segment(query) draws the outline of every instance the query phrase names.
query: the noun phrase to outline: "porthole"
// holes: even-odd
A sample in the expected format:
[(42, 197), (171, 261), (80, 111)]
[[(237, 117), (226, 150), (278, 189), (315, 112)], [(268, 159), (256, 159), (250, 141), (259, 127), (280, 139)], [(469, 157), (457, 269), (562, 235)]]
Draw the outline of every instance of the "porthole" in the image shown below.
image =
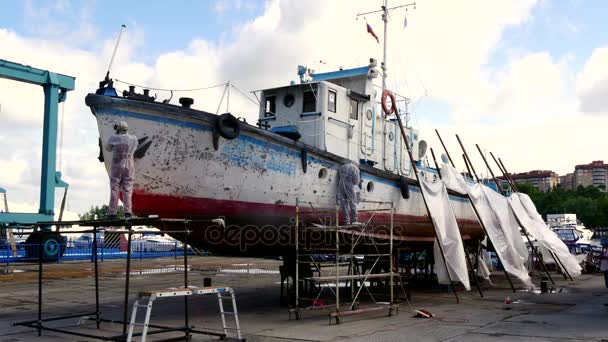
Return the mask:
[(295, 98), (293, 94), (288, 94), (284, 96), (283, 101), (284, 106), (288, 108), (292, 106), (295, 102)]
[(322, 168), (319, 170), (318, 177), (320, 179), (324, 179), (328, 176), (328, 172), (326, 168)]
[(371, 120), (372, 118), (372, 110), (370, 109), (368, 109), (366, 113), (366, 116), (368, 120)]
[(374, 188), (374, 183), (370, 181), (369, 183), (368, 181), (366, 188), (368, 193), (369, 192), (373, 192)]
[(393, 132), (389, 132), (388, 137), (390, 141), (393, 141), (394, 139), (394, 134)]

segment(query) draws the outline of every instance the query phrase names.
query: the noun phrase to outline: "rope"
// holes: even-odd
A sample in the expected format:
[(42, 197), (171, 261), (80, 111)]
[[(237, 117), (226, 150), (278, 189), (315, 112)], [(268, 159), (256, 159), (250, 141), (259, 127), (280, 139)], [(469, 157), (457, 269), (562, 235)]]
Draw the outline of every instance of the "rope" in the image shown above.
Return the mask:
[(122, 83), (128, 85), (152, 90), (163, 91), (185, 92), (187, 92), (205, 90), (216, 88), (223, 86), (228, 86), (229, 82), (216, 85), (207, 87), (188, 89), (172, 89), (158, 88), (148, 87), (131, 83), (115, 79), (114, 81), (118, 83)]
[(259, 101), (256, 101), (252, 99), (243, 92), (233, 84), (231, 83), (230, 85), (236, 90), (243, 96), (256, 105), (260, 105)]

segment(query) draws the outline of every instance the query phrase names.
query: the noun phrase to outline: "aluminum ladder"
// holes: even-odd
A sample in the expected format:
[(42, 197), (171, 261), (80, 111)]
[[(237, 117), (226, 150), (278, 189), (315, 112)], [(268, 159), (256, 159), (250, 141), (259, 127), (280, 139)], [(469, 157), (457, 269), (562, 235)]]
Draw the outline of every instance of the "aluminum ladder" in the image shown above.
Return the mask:
[[(237, 309), (236, 298), (234, 291), (231, 287), (226, 287), (222, 288), (218, 288), (217, 294), (220, 311), (222, 322), (223, 331), (228, 339), (229, 331), (236, 332), (236, 340), (243, 341), (242, 337), (241, 332)], [(232, 305), (232, 311), (228, 312), (224, 310), (223, 299), (231, 299)], [(235, 323), (235, 327), (228, 327), (226, 321), (226, 315), (233, 315)], [(197, 292), (205, 292), (208, 288), (202, 288), (197, 290)], [(222, 295), (227, 292), (230, 295)], [(200, 294), (209, 294), (207, 293), (197, 293)]]
[[(140, 342), (145, 342), (147, 336), (150, 318), (154, 301), (158, 298), (198, 295), (208, 295), (217, 294), (218, 302), (222, 323), (222, 328), (226, 338), (244, 341), (242, 338), (236, 302), (236, 298), (234, 290), (230, 287), (190, 287), (186, 288), (183, 287), (179, 288), (173, 288), (156, 291), (144, 291), (139, 293), (138, 299), (134, 302), (128, 331), (127, 342), (132, 342), (133, 338), (134, 326), (143, 326)], [(144, 323), (140, 324), (136, 323), (137, 314), (138, 308), (146, 308)], [(231, 298), (233, 311), (225, 311), (223, 300)], [(235, 327), (228, 327), (226, 321), (226, 315), (233, 315), (235, 322)], [(147, 297), (147, 304), (139, 304)], [(228, 335), (233, 335), (237, 335), (231, 337)], [(230, 295), (225, 295), (227, 293)]]

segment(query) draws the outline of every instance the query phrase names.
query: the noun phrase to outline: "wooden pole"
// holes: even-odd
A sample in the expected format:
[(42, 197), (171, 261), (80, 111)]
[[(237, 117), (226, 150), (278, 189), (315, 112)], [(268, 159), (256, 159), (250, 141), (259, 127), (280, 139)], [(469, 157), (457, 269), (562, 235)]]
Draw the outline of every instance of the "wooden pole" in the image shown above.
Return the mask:
[[(511, 212), (512, 211), (517, 222), (521, 228), (527, 240), (531, 247), (533, 253), (540, 262), (543, 269), (553, 284), (555, 284), (544, 263), (542, 257), (536, 250), (533, 245), (526, 228), (524, 226), (517, 216), (510, 204)], [(493, 179), (498, 188), (499, 192), (504, 196), (504, 192), (501, 187), (494, 174), (490, 166), (482, 152), (478, 144), (476, 146), (481, 156)]]
[(515, 190), (518, 192), (518, 189), (516, 184), (512, 178), (510, 174), (506, 169), (501, 159), (499, 157), (498, 159), (504, 171), (506, 176), (511, 180), (511, 183)]
[(462, 156), (465, 163), (465, 165), (467, 169), (469, 177), (473, 178), (473, 175), (469, 166), (466, 156), (463, 153)]
[(504, 196), (505, 194), (503, 190), (495, 176), (492, 169), (490, 168), (489, 164), (486, 159), (478, 144), (475, 144), (475, 145), (481, 156), (494, 182), (497, 187), (498, 192), (502, 194)]
[(455, 168), (455, 166), (449, 153), (439, 133), (437, 129), (435, 129), (437, 135), (444, 150), (449, 160), (451, 165)]
[(471, 161), (461, 140), (458, 135), (459, 134), (455, 134), (460, 146), (463, 151), (465, 158), (468, 162), (470, 165), (476, 180), (479, 182), (480, 180), (476, 173), (474, 166), (473, 168), (473, 164)]
[[(425, 207), (429, 216), (434, 232), (436, 240), (442, 256), (443, 261), (445, 265), (448, 278), (450, 282), (450, 286), (454, 287), (449, 270), (448, 265), (443, 248), (439, 240), (437, 230), (434, 222), (431, 217), (431, 213), (425, 196), (422, 190), (422, 185), (417, 169), (416, 164), (414, 160), (406, 133), (402, 123), (400, 115), (396, 112), (395, 114), (400, 130), (403, 139), (407, 150), (411, 165), (418, 183), (421, 188), (421, 193)], [(459, 298), (457, 292), (454, 288), (453, 290), (456, 300), (456, 302), (459, 303)]]
[[(478, 211), (471, 198), (468, 196), (472, 207), (486, 235), (490, 241), (489, 235), (485, 226)], [(456, 135), (457, 138), (462, 150), (466, 160), (470, 162), (470, 158), (468, 158), (468, 154), (458, 135)], [(516, 291), (513, 284), (511, 279), (508, 273), (503, 267), (503, 271), (508, 281), (513, 292), (515, 293)], [(477, 181), (479, 182), (479, 179), (476, 174), (475, 169), (471, 162), (470, 166)], [(504, 265), (498, 253), (496, 253), (497, 258), (500, 263)]]
[[(59, 222), (62, 222), (65, 206), (68, 188), (66, 186), (64, 189), (64, 193), (62, 199), (61, 205), (60, 207), (60, 211), (58, 219)], [(56, 231), (58, 232), (60, 228), (60, 225), (56, 225)]]
[(506, 173), (500, 164), (495, 157), (491, 151), (490, 154), (496, 164), (503, 175), (503, 176), (509, 185), (513, 192), (514, 189), (515, 191), (515, 188), (512, 181), (508, 175)]
[[(501, 160), (498, 158), (500, 161), (500, 165), (499, 163), (491, 152), (490, 153), (491, 155), (494, 160), (503, 174), (503, 175), (507, 180), (511, 186), (512, 189), (519, 193), (519, 192), (513, 181), (508, 173), (507, 173)], [(574, 280), (561, 261), (557, 255), (550, 250), (551, 253), (554, 259), (559, 263), (566, 274), (571, 281), (575, 281)]]
[[(463, 248), (465, 252), (465, 258), (467, 262), (467, 264), (475, 280), (476, 286), (481, 297), (483, 298), (484, 296), (478, 280), (473, 267), (466, 251), (466, 248), (464, 248), (464, 242), (463, 244)], [(432, 148), (430, 148), (430, 149), (435, 166), (440, 179), (442, 179), (442, 177), (440, 171), (434, 152)]]

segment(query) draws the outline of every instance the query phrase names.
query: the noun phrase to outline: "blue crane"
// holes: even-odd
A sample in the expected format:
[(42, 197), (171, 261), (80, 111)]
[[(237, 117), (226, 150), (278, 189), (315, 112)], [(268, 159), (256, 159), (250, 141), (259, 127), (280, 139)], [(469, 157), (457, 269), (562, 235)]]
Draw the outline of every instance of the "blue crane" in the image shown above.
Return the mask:
[[(68, 184), (61, 180), (61, 172), (56, 170), (56, 154), (58, 119), (58, 104), (66, 100), (67, 92), (75, 89), (75, 78), (45, 70), (0, 59), (0, 78), (42, 86), (45, 95), (44, 104), (43, 133), (39, 209), (38, 213), (0, 213), (0, 225), (23, 226), (32, 225), (38, 222), (53, 221), (54, 217), (54, 206), (55, 188), (60, 187), (68, 188)], [(46, 234), (43, 239), (42, 234), (31, 233), (29, 240), (45, 244), (44, 250), (47, 255), (58, 251), (57, 247), (62, 243), (61, 235)], [(43, 227), (44, 230), (50, 230), (50, 227)]]

